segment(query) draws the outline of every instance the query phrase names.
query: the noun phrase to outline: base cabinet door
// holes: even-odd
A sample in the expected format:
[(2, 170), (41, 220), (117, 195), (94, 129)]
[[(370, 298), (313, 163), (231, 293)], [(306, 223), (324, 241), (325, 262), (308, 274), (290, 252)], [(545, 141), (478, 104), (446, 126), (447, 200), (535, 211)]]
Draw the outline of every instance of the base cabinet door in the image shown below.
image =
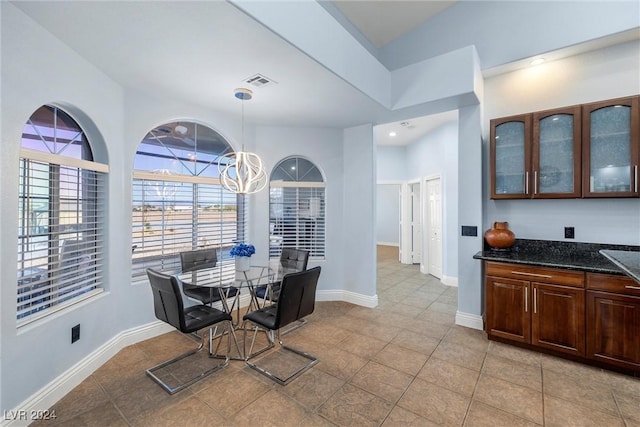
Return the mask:
[(485, 282), (486, 290), (486, 332), (494, 336), (524, 343), (530, 343), (530, 331), (529, 292), (530, 282), (521, 280), (487, 276)]
[(532, 292), (532, 333), (531, 344), (578, 356), (585, 356), (585, 293), (584, 289), (532, 282), (531, 286)]
[(635, 370), (640, 370), (640, 297), (630, 296), (598, 291), (587, 291), (587, 358)]

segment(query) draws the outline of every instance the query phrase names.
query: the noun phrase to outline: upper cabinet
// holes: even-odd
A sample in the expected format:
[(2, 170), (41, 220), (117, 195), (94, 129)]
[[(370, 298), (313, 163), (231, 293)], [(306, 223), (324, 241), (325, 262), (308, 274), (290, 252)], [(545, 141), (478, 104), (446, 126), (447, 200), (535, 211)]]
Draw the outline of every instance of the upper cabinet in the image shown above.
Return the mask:
[(584, 117), (583, 126), (584, 139), (583, 174), (584, 197), (638, 197), (638, 190), (639, 141), (640, 123), (639, 114), (639, 97), (625, 98), (583, 105), (583, 113)]
[(491, 199), (610, 197), (638, 197), (638, 166), (640, 158), (640, 115), (639, 96), (568, 107), (490, 120), (490, 141)]
[(491, 178), (492, 198), (498, 199), (519, 198), (528, 198), (530, 193), (529, 186), (531, 130), (531, 116), (528, 114), (493, 120), (491, 120)]
[(581, 108), (577, 106), (533, 113), (532, 176), (533, 198), (576, 198), (581, 196)]

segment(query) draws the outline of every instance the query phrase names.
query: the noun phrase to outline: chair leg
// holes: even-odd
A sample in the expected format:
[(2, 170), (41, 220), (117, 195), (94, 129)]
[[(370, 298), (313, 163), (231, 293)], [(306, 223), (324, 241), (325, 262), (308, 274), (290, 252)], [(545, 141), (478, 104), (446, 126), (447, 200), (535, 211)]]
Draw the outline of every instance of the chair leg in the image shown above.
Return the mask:
[(285, 335), (298, 329), (306, 325), (308, 319), (304, 318), (299, 320), (292, 324), (292, 326), (288, 328), (281, 332), (281, 335)]
[[(217, 371), (227, 366), (229, 361), (228, 353), (224, 361), (210, 369), (200, 373), (194, 377), (173, 387), (165, 382), (155, 374), (156, 371), (195, 354), (201, 351), (204, 347), (204, 343), (207, 336), (206, 334), (202, 334), (202, 339), (198, 348), (186, 352), (169, 360), (152, 367), (146, 370), (146, 374), (152, 378), (152, 380), (159, 384), (165, 391), (172, 395), (184, 389)], [(230, 339), (229, 341), (228, 347), (230, 350)], [(232, 325), (230, 324), (230, 327), (232, 331)]]
[[(244, 356), (241, 352), (233, 324), (231, 324), (228, 331), (221, 332), (221, 334), (217, 336), (213, 335), (212, 339), (219, 339), (214, 350), (213, 347), (213, 341), (210, 341), (209, 357), (216, 358), (227, 358), (237, 360), (244, 360)], [(225, 334), (227, 335), (227, 351), (225, 355), (221, 355), (219, 351), (222, 340)], [(239, 356), (230, 356), (231, 348), (231, 342), (232, 338)]]
[(277, 340), (281, 348), (299, 355), (309, 360), (310, 361), (285, 378), (282, 378), (271, 372), (270, 372), (254, 363), (250, 362), (249, 360), (245, 360), (245, 363), (250, 367), (265, 376), (279, 384), (285, 386), (306, 371), (319, 362), (318, 358), (308, 353), (293, 347), (284, 344), (281, 340), (279, 331), (276, 331)]
[[(254, 325), (252, 329), (253, 331), (253, 336), (251, 340), (251, 345), (248, 353), (246, 348), (247, 336), (247, 328), (243, 326), (243, 341), (244, 359), (245, 361), (258, 355), (274, 347), (275, 345), (275, 341), (273, 336), (273, 332), (262, 328), (256, 325)], [(253, 350), (257, 336), (260, 331), (264, 331), (266, 334), (268, 340), (268, 344), (266, 346), (255, 352)]]

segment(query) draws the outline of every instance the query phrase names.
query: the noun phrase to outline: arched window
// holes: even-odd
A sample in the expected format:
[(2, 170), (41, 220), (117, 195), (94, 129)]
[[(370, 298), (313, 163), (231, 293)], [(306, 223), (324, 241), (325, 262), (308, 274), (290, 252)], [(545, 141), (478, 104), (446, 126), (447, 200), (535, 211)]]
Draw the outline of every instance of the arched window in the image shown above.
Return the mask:
[(220, 155), (233, 150), (226, 140), (214, 130), (196, 123), (183, 121), (164, 124), (151, 130), (140, 143), (135, 157), (133, 186), (132, 239), (133, 264), (132, 273), (134, 281), (146, 280), (146, 267), (167, 271), (178, 270), (180, 265), (179, 252), (212, 247), (218, 249), (218, 266), (231, 278), (235, 271), (229, 251), (236, 241), (244, 241), (247, 234), (247, 204), (244, 197), (225, 191), (219, 182), (218, 161)]
[(66, 113), (55, 106), (45, 105), (34, 112), (23, 128), (20, 158), (19, 183), (18, 272), (17, 289), (17, 317), (19, 326), (102, 292), (103, 278), (105, 231), (104, 227), (105, 197), (106, 165), (94, 162), (90, 145), (81, 127)]
[(311, 258), (321, 259), (325, 258), (325, 183), (321, 172), (311, 161), (298, 157), (292, 157), (282, 160), (274, 169), (270, 178), (270, 258), (279, 258), (282, 247), (304, 249), (309, 250)]

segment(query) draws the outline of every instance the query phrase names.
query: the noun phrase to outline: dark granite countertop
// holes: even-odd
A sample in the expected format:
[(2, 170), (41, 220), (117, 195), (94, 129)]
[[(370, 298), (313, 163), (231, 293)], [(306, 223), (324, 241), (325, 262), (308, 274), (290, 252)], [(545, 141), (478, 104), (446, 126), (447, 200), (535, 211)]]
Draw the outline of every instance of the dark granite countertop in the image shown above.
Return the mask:
[(640, 283), (640, 251), (626, 251), (607, 249), (603, 250), (598, 251), (610, 260), (638, 283)]
[(563, 268), (591, 272), (610, 274), (622, 274), (626, 272), (598, 251), (603, 250), (611, 250), (636, 252), (640, 251), (640, 246), (616, 245), (573, 242), (517, 239), (513, 247), (508, 250), (493, 250), (485, 245), (484, 250), (474, 255), (474, 259), (549, 267)]

